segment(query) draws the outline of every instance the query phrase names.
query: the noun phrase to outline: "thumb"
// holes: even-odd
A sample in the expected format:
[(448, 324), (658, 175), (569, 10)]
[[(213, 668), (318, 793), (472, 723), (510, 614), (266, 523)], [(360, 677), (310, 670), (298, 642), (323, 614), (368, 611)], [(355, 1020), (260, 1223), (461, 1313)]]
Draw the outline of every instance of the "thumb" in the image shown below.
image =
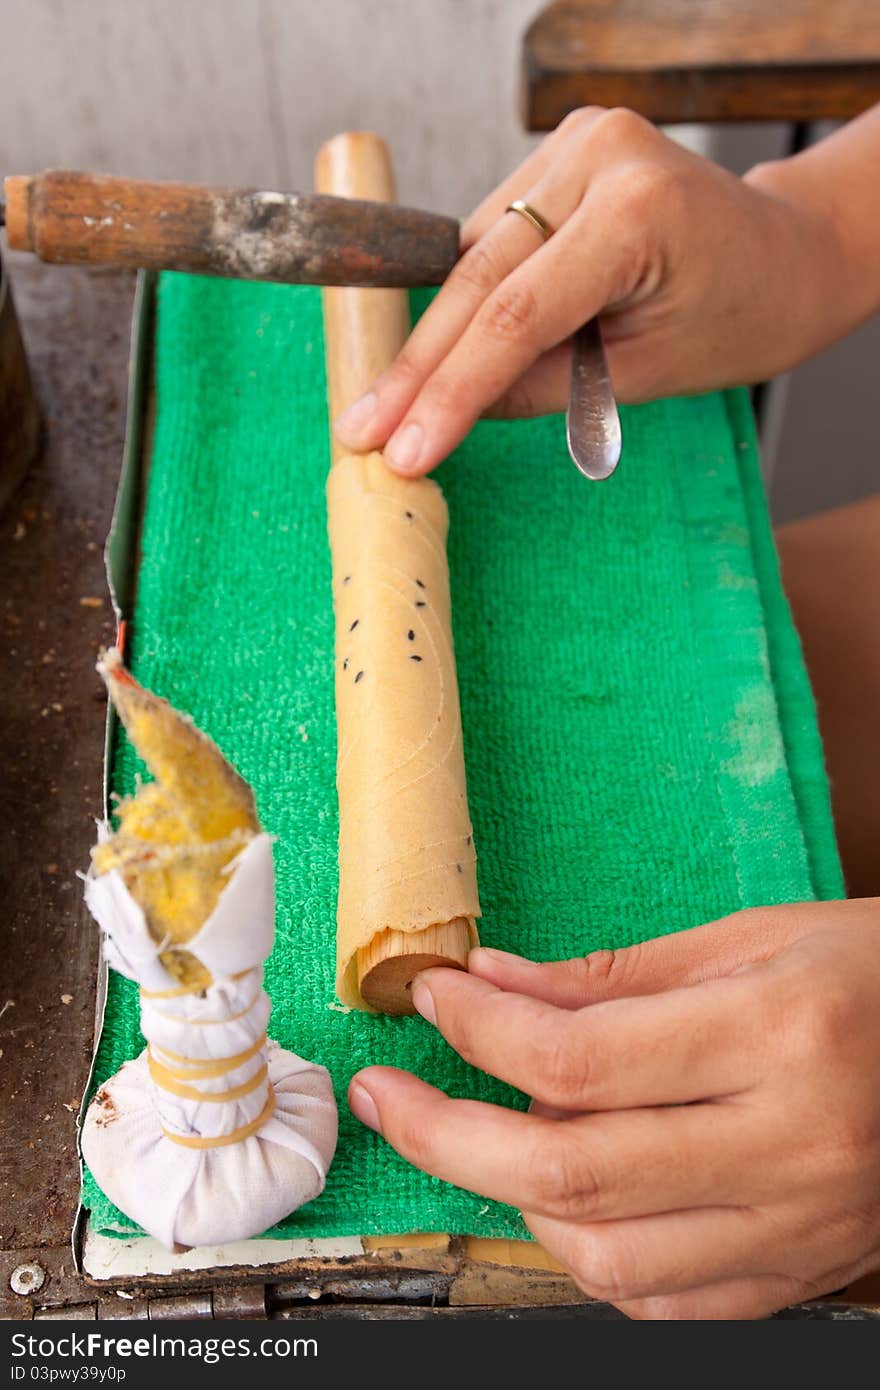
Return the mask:
[(502, 989), (536, 998), (561, 1008), (574, 1009), (603, 1000), (651, 994), (727, 976), (745, 966), (768, 960), (817, 927), (829, 904), (814, 902), (743, 910), (716, 921), (616, 950), (597, 950), (585, 956), (552, 963), (536, 963), (510, 953), (479, 947), (469, 953), (468, 971)]

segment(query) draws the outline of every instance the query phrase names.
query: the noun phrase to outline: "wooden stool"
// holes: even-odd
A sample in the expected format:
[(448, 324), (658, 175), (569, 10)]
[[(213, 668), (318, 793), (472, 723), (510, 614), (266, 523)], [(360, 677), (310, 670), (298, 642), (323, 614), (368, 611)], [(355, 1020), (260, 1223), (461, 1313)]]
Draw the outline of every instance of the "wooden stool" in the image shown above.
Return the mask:
[(880, 4), (873, 0), (702, 0), (555, 0), (536, 17), (524, 37), (523, 120), (530, 131), (552, 130), (569, 111), (585, 105), (628, 106), (659, 124), (689, 122), (778, 121), (800, 124), (818, 120), (851, 118), (880, 100)]

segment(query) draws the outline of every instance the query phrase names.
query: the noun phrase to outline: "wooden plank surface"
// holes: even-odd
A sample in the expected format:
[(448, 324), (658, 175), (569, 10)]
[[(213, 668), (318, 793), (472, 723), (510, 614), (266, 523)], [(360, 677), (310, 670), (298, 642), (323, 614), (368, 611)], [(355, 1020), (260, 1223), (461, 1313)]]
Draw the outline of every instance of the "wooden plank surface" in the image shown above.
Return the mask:
[(0, 1245), (4, 1250), (68, 1244), (78, 1196), (74, 1119), (91, 1060), (98, 940), (75, 873), (87, 869), (96, 816), (100, 816), (105, 705), (94, 667), (98, 648), (112, 636), (113, 622), (104, 579), (102, 549), (110, 518), (123, 435), (132, 275), (51, 269), (25, 258), (9, 257), (8, 268), (28, 355), (49, 432), (44, 452), (0, 515), (0, 763), (3, 767), (0, 836), (0, 972), (0, 1116)]
[(880, 5), (871, 0), (753, 0), (562, 0), (555, 0), (536, 17), (525, 35), (523, 54), (523, 118), (529, 131), (550, 130), (570, 111), (582, 105), (628, 106), (659, 123), (774, 120), (799, 121), (852, 117), (880, 99)]

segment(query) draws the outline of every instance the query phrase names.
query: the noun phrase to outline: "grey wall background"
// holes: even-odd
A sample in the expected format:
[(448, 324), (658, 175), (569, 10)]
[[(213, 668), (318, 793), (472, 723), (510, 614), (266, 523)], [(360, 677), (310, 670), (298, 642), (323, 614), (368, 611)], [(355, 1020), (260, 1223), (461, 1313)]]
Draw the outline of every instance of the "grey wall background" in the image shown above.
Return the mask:
[(376, 128), (392, 142), (402, 201), (465, 214), (536, 142), (522, 132), (516, 113), (519, 38), (540, 0), (0, 0), (0, 172), (25, 172), (48, 165), (93, 168), (145, 177), (311, 187), (313, 155), (322, 141), (344, 128)]
[[(516, 104), (521, 33), (542, 0), (227, 0), (0, 0), (0, 176), (57, 165), (152, 177), (308, 188), (314, 151), (325, 138), (343, 128), (375, 128), (391, 140), (402, 201), (463, 214), (528, 152), (536, 141), (520, 128)], [(880, 489), (880, 414), (875, 399), (880, 381), (880, 322), (795, 372), (776, 392), (764, 449), (774, 514), (784, 520)], [(680, 128), (680, 138), (737, 169), (781, 151), (786, 133), (773, 126), (719, 131)]]

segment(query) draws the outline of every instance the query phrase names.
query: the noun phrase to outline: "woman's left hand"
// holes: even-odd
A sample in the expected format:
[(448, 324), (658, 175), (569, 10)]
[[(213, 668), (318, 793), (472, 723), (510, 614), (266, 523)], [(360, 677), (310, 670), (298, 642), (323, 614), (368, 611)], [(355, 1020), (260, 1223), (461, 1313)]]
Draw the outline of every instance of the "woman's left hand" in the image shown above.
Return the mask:
[(751, 1318), (838, 1289), (880, 1263), (880, 899), (750, 909), (708, 925), (629, 948), (545, 966), (481, 948), (471, 954), (468, 974), (442, 968), (419, 975), (412, 992), (417, 1008), (466, 1060), (534, 1097), (530, 1114), (448, 1097), (408, 1073), (380, 1066), (355, 1075), (348, 1095), (352, 1111), (410, 1161), (438, 1177), (521, 1209), (529, 1229), (587, 1293), (640, 1318)]

